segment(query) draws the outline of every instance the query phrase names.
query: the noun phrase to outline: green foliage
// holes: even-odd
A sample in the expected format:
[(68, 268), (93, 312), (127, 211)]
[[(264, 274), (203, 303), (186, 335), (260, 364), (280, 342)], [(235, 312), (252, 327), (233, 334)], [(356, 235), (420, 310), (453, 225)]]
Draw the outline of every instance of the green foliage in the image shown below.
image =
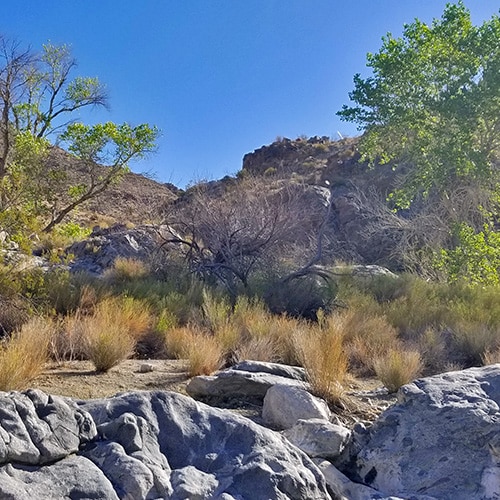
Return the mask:
[(461, 178), (476, 178), (488, 183), (495, 174), (494, 163), (500, 149), (500, 142), (497, 130), (500, 123), (500, 17), (494, 16), (478, 27), (472, 24), (469, 11), (461, 3), (447, 5), (441, 19), (428, 25), (418, 20), (405, 26), (402, 38), (395, 38), (389, 33), (383, 39), (383, 45), (379, 52), (367, 55), (367, 64), (374, 74), (364, 80), (358, 73), (354, 78), (355, 89), (349, 95), (355, 107), (344, 106), (338, 114), (343, 120), (355, 122), (365, 133), (360, 148), (364, 159), (381, 163), (393, 162), (397, 165), (412, 166), (403, 189), (392, 194), (397, 207), (406, 207), (420, 194), (427, 195), (433, 190), (445, 189)]
[(78, 240), (86, 238), (92, 233), (92, 229), (84, 227), (75, 222), (67, 222), (69, 223), (62, 224), (57, 227), (56, 232), (60, 235), (71, 240)]
[(442, 249), (436, 261), (437, 268), (445, 272), (450, 282), (462, 280), (472, 284), (488, 285), (500, 283), (500, 233), (494, 230), (491, 225), (485, 224), (481, 231), (476, 231), (469, 225), (465, 223), (458, 223), (454, 231), (457, 244), (451, 249)]

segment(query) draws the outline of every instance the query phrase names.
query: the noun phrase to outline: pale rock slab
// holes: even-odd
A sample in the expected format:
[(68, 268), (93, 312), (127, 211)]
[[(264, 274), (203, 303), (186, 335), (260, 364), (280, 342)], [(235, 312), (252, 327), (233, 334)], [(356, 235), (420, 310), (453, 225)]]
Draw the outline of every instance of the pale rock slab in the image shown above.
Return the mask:
[(262, 417), (265, 423), (280, 429), (288, 429), (294, 426), (299, 420), (316, 419), (323, 419), (327, 421), (330, 419), (331, 413), (326, 402), (314, 396), (300, 386), (294, 386), (279, 384), (271, 386), (265, 395), (262, 413)]

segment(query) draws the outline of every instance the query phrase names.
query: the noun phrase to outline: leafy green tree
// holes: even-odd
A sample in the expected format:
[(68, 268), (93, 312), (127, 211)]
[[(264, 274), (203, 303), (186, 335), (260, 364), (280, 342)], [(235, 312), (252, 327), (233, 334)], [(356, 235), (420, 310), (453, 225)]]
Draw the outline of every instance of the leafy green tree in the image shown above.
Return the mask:
[(67, 125), (71, 113), (81, 108), (91, 106), (107, 106), (107, 97), (105, 88), (96, 77), (81, 77), (71, 78), (71, 72), (77, 65), (67, 45), (57, 46), (50, 44), (44, 45), (41, 54), (37, 54), (28, 49), (23, 50), (18, 42), (0, 36), (0, 132), (0, 179), (7, 174), (7, 167), (15, 142), (16, 132), (29, 132), (37, 138), (43, 138)]
[[(40, 55), (20, 48), (20, 44), (0, 36), (0, 226), (17, 234), (29, 225), (31, 231), (35, 230), (35, 221), (48, 232), (78, 206), (103, 192), (111, 185), (119, 181), (128, 168), (128, 163), (153, 151), (158, 130), (146, 124), (135, 126), (108, 123), (89, 126), (73, 121), (73, 112), (84, 107), (107, 106), (107, 96), (104, 86), (94, 77), (71, 77), (76, 64), (67, 45), (56, 46), (49, 43), (44, 45)], [(48, 138), (57, 136), (82, 163), (84, 175), (77, 185), (69, 185), (67, 172), (50, 161), (50, 143)]]
[[(395, 209), (410, 207), (417, 200), (431, 200), (435, 206), (448, 206), (450, 233), (444, 247), (438, 249), (439, 266), (453, 282), (460, 275), (474, 283), (499, 282), (500, 240), (497, 233), (500, 150), (500, 18), (496, 14), (479, 26), (472, 25), (470, 13), (461, 1), (456, 4), (447, 4), (441, 19), (436, 19), (429, 25), (418, 20), (406, 25), (400, 38), (387, 34), (378, 53), (367, 55), (367, 64), (373, 74), (365, 79), (358, 73), (354, 78), (354, 90), (348, 95), (355, 105), (345, 106), (337, 114), (344, 120), (356, 123), (363, 134), (360, 145), (363, 160), (376, 164), (390, 163), (402, 173), (402, 183), (390, 196)], [(454, 194), (475, 189), (481, 201), (467, 211), (460, 204), (466, 200), (454, 199)]]
[(465, 179), (490, 184), (492, 180), (496, 183), (500, 148), (500, 18), (496, 15), (478, 27), (472, 24), (469, 11), (460, 3), (447, 5), (441, 19), (428, 25), (418, 20), (406, 25), (400, 39), (387, 34), (378, 53), (367, 55), (367, 66), (372, 69), (372, 75), (364, 79), (358, 73), (354, 78), (354, 89), (349, 95), (355, 106), (345, 106), (337, 113), (342, 119), (356, 123), (364, 133), (361, 144), (363, 158), (373, 163), (393, 163), (397, 166), (408, 167), (404, 185), (392, 195), (397, 207), (407, 207), (420, 195), (427, 196), (432, 190), (443, 191)]
[(70, 124), (59, 138), (68, 144), (68, 150), (83, 162), (85, 172), (85, 176), (82, 183), (70, 187), (68, 193), (69, 197), (58, 198), (57, 193), (46, 193), (46, 198), (50, 202), (51, 219), (44, 229), (46, 233), (62, 221), (69, 213), (86, 201), (104, 192), (109, 186), (118, 182), (129, 169), (128, 164), (131, 160), (141, 158), (154, 150), (158, 132), (158, 128), (143, 124), (133, 127), (126, 123), (119, 125), (110, 122), (91, 126), (80, 123)]

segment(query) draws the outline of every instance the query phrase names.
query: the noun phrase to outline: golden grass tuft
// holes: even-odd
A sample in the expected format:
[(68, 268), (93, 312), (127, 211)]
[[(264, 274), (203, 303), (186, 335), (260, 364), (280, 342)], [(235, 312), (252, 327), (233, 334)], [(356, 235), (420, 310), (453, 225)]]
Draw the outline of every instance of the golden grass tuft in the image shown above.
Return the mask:
[(262, 338), (250, 339), (242, 343), (235, 349), (235, 357), (238, 361), (249, 360), (271, 362), (276, 362), (280, 361), (281, 357), (279, 350), (279, 347), (275, 339), (268, 337), (260, 337)]
[(186, 355), (188, 362), (188, 370), (189, 376), (208, 375), (218, 370), (222, 366), (224, 359), (224, 351), (217, 338), (210, 334), (202, 333), (193, 334), (186, 347)]
[(112, 267), (106, 270), (104, 274), (105, 281), (106, 280), (113, 283), (117, 283), (145, 278), (150, 274), (149, 266), (144, 262), (138, 259), (132, 258), (119, 257), (115, 259)]
[(142, 316), (136, 317), (131, 314), (135, 307), (130, 307), (124, 311), (120, 307), (120, 300), (109, 298), (99, 303), (92, 315), (82, 318), (81, 325), (86, 345), (86, 353), (98, 372), (107, 371), (114, 366), (132, 355), (137, 341), (144, 332), (150, 318), (148, 312), (146, 321)]
[[(363, 310), (349, 310), (340, 314), (344, 333), (344, 341), (349, 360), (350, 365), (356, 374), (363, 376), (369, 376), (375, 373), (373, 364), (374, 360), (386, 353), (392, 347), (399, 342), (397, 333), (394, 327), (392, 327), (384, 316), (369, 314)], [(338, 321), (333, 315), (332, 319), (327, 317), (327, 321)]]
[(307, 335), (296, 336), (298, 351), (302, 365), (306, 370), (309, 382), (313, 393), (335, 405), (342, 405), (342, 401), (345, 395), (344, 387), (348, 374), (348, 359), (343, 345), (344, 339), (344, 329), (343, 320), (339, 315), (330, 320), (327, 327), (311, 328)]
[(376, 374), (379, 379), (384, 385), (390, 393), (395, 392), (402, 386), (414, 380), (422, 371), (423, 365), (419, 352), (412, 350), (392, 349), (384, 356), (379, 358), (374, 361), (374, 366)]
[(0, 390), (4, 391), (15, 390), (20, 390), (26, 388), (32, 380), (40, 374), (48, 360), (49, 356), (49, 345), (54, 329), (54, 325), (51, 320), (40, 318), (33, 318), (26, 323), (9, 339), (4, 341), (0, 349)]

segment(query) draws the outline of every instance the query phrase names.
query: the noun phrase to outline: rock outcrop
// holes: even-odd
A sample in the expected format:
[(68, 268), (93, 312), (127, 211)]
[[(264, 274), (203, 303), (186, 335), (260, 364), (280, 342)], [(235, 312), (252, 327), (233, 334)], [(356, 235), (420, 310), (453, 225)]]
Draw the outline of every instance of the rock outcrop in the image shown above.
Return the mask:
[(73, 272), (84, 272), (96, 275), (100, 275), (107, 269), (111, 268), (116, 258), (133, 258), (150, 262), (159, 251), (161, 244), (160, 227), (148, 226), (142, 226), (130, 229), (124, 225), (118, 224), (109, 228), (103, 229), (96, 227), (87, 239), (75, 243), (67, 249), (67, 253), (73, 257), (70, 267)]
[(398, 403), (384, 412), (373, 426), (365, 443), (357, 453), (353, 464), (344, 471), (350, 477), (386, 494), (407, 498), (419, 495), (445, 500), (495, 499), (500, 498), (500, 364), (448, 373), (418, 380), (401, 388), (398, 394)]
[(242, 417), (209, 407), (179, 394), (163, 392), (128, 393), (107, 399), (75, 402), (46, 395), (37, 390), (24, 393), (0, 393), (0, 460), (4, 465), (0, 466), (0, 498), (17, 499), (49, 498), (164, 499), (241, 499), (295, 498), (330, 499), (323, 476), (309, 458), (277, 433), (259, 426)]

